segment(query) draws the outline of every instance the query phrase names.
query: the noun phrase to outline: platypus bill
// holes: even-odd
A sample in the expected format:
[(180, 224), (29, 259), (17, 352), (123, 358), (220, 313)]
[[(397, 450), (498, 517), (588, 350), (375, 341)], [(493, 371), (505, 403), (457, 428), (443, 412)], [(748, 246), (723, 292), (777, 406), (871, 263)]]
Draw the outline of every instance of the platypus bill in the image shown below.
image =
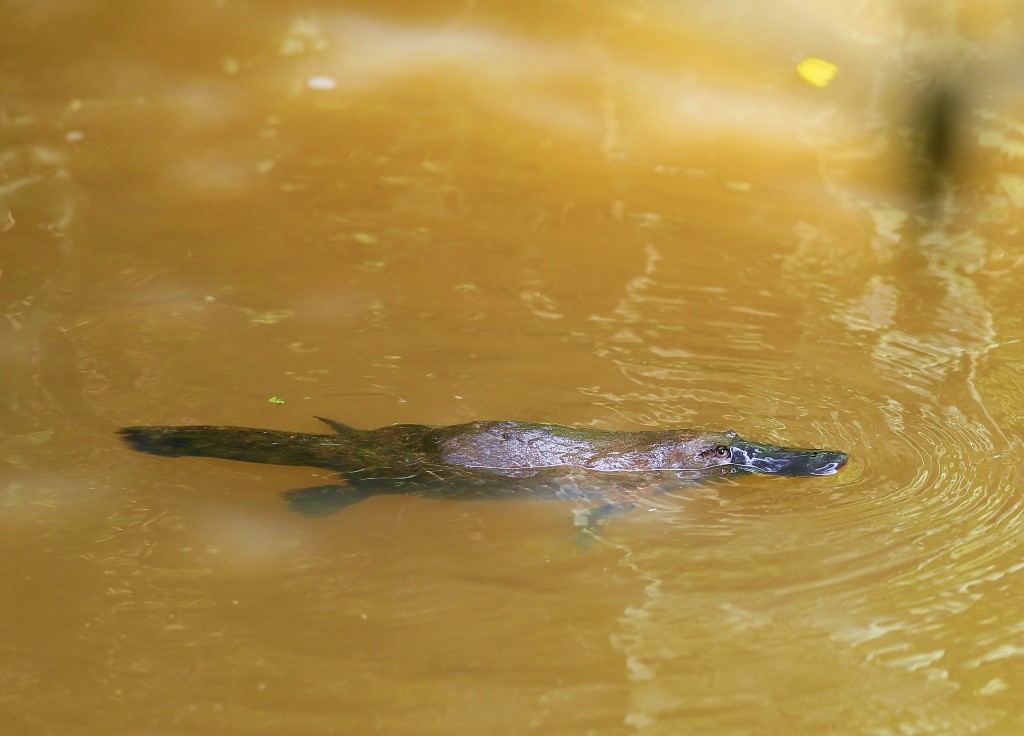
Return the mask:
[(705, 432), (685, 429), (621, 432), (527, 422), (483, 421), (447, 426), (400, 424), (362, 431), (331, 420), (319, 418), (334, 431), (325, 435), (228, 426), (147, 426), (122, 428), (119, 433), (133, 449), (161, 456), (200, 456), (260, 463), (317, 467), (338, 471), (347, 484), (303, 489), (284, 494), (290, 508), (304, 513), (321, 516), (373, 495), (400, 493), (433, 497), (460, 498), (539, 496), (594, 499), (605, 502), (601, 508), (626, 510), (646, 495), (675, 488), (712, 476), (738, 472), (754, 472), (793, 476), (828, 475), (837, 472), (849, 459), (844, 452), (814, 449), (794, 449), (745, 441), (732, 432)]

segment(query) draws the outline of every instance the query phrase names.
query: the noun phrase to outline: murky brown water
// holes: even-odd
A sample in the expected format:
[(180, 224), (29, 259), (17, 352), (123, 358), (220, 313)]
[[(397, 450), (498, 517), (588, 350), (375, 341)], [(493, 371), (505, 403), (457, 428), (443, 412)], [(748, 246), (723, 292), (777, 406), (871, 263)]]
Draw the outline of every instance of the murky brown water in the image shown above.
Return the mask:
[[(933, 8), (926, 19), (892, 3), (656, 3), (652, 2), (96, 3), (57, 1), (7, 5), (0, 111), (0, 329), (0, 561), (0, 730), (12, 734), (1019, 734), (1024, 728), (1024, 484), (1016, 467), (1024, 424), (1024, 252), (1019, 244), (1024, 191), (1017, 15), (999, 5)], [(318, 431), (314, 413), (363, 427), (505, 418), (628, 429), (674, 425), (732, 428), (753, 439), (846, 449), (854, 458), (844, 473), (823, 479), (754, 477), (679, 491), (609, 524), (596, 544), (580, 547), (570, 501), (452, 502), (382, 496), (318, 520), (282, 509), (279, 491), (327, 482), (318, 471), (134, 455), (112, 433), (127, 424), (219, 423)], [(929, 215), (914, 198), (907, 125), (934, 69), (965, 80), (963, 152), (950, 193)], [(799, 80), (795, 65), (817, 55), (839, 65), (837, 80), (821, 90)]]

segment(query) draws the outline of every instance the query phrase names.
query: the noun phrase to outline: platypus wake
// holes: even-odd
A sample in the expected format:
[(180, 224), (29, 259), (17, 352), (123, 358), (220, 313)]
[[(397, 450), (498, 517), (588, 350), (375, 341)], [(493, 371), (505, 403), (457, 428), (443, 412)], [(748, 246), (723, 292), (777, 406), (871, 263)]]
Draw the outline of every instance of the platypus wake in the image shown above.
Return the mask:
[(753, 472), (795, 476), (835, 474), (848, 460), (844, 452), (813, 449), (793, 449), (741, 440), (734, 432), (706, 432), (684, 429), (620, 432), (528, 422), (483, 421), (447, 426), (397, 424), (366, 431), (321, 418), (334, 432), (327, 434), (299, 433), (229, 426), (150, 426), (121, 428), (120, 435), (136, 450), (162, 456), (200, 456), (261, 463), (317, 467), (337, 471), (347, 483), (343, 486), (320, 486), (285, 493), (289, 505), (296, 510), (317, 515), (326, 514), (373, 495), (395, 493), (456, 499), (537, 496), (593, 499), (604, 503), (603, 510), (627, 510), (644, 496), (686, 485), (707, 477), (736, 472)]

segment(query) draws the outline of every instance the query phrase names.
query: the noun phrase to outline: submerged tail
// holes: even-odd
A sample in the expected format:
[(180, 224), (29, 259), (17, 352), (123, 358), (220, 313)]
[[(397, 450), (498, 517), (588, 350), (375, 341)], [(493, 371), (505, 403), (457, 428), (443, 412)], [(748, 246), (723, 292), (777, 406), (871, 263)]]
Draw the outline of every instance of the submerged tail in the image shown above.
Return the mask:
[(333, 468), (338, 467), (342, 454), (343, 439), (337, 434), (294, 433), (272, 430), (225, 426), (143, 426), (122, 428), (117, 432), (135, 450), (161, 456), (201, 456), (258, 463)]

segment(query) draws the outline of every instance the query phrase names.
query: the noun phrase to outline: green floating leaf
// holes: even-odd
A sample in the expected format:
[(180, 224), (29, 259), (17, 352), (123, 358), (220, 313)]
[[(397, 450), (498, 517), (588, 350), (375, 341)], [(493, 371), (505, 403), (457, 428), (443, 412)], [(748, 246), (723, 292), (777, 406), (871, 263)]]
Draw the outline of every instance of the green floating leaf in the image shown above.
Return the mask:
[(250, 324), (257, 324), (270, 325), (275, 324), (294, 315), (294, 310), (273, 310), (265, 312), (250, 312)]
[(276, 396), (273, 396), (268, 399), (269, 404), (270, 403), (275, 404), (284, 404), (285, 400), (280, 398)]

